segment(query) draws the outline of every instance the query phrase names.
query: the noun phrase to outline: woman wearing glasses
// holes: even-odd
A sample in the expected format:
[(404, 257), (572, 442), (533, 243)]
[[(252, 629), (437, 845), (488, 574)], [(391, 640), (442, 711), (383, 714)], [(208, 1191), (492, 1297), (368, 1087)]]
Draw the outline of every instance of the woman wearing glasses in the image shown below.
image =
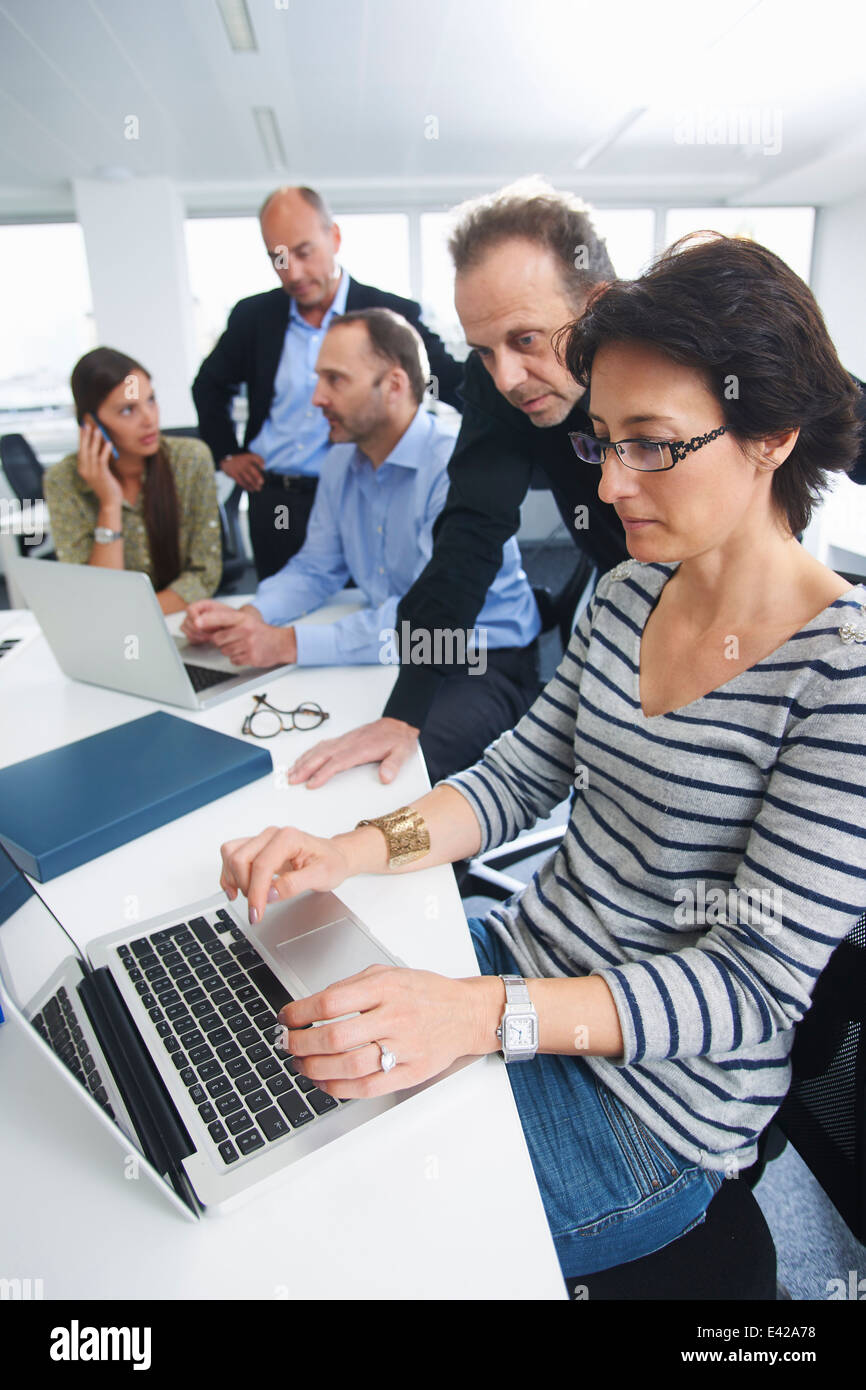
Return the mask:
[[(404, 872), (462, 859), (511, 840), (575, 791), (563, 841), (521, 894), (470, 926), (482, 978), (453, 981), (427, 972), (374, 968), (283, 1010), (288, 1046), (317, 1085), (339, 1097), (364, 1097), (415, 1084), (464, 1055), (503, 1050), (564, 1276), (585, 1276), (657, 1251), (700, 1221), (723, 1180), (755, 1162), (756, 1142), (786, 1093), (794, 1026), (806, 1012), (817, 977), (865, 905), (863, 751), (866, 741), (866, 593), (814, 560), (797, 540), (830, 473), (848, 469), (856, 454), (855, 388), (839, 362), (811, 292), (777, 257), (754, 243), (717, 237), (679, 242), (640, 280), (610, 284), (561, 338), (561, 352), (574, 377), (589, 386), (594, 437), (575, 437), (576, 467), (600, 467), (599, 495), (618, 510), (632, 558), (602, 578), (553, 680), (515, 729), (492, 744), (481, 761), (395, 814), (326, 840), (285, 828), (224, 845), (222, 883), (231, 898), (242, 891), (256, 920), (268, 900), (335, 886), (358, 872)], [(357, 1017), (305, 1032), (306, 1023), (358, 1010)]]

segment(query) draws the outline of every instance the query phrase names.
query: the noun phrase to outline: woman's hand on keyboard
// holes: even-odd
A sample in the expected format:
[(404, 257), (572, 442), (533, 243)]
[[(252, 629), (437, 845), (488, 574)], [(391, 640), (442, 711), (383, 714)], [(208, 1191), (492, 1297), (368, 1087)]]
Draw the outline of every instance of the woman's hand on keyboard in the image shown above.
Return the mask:
[[(320, 1089), (338, 1098), (368, 1098), (416, 1085), (439, 1074), (460, 1057), (495, 1052), (502, 1046), (495, 1034), (505, 1006), (505, 988), (498, 975), (456, 979), (421, 970), (373, 965), (312, 995), (285, 1005), (277, 1017), (285, 1032), (280, 1046), (295, 1057), (301, 1069)], [(390, 1063), (384, 1071), (383, 1058)]]
[(289, 898), (307, 890), (330, 890), (337, 886), (354, 871), (338, 840), (318, 837), (294, 828), (270, 826), (254, 837), (231, 840), (221, 846), (223, 867), (219, 883), (231, 901), (240, 892), (247, 898), (251, 925), (259, 921), (268, 902)]

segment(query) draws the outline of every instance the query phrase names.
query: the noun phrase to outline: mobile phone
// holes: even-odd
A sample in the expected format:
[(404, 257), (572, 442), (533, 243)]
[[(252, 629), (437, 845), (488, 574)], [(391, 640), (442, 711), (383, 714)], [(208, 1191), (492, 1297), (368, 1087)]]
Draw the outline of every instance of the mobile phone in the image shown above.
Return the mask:
[(113, 458), (118, 458), (118, 452), (107, 431), (94, 414), (90, 413), (90, 418), (106, 440), (111, 445)]

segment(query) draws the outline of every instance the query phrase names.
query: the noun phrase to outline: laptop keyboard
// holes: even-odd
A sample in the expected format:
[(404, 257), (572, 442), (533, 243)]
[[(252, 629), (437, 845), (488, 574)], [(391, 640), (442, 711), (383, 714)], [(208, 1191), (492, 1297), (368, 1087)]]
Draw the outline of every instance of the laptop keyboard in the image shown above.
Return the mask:
[(299, 1073), (299, 1064), (276, 1045), (277, 1013), (292, 998), (222, 908), (208, 917), (201, 916), (118, 947), (118, 954), (150, 1020), (188, 1091), (224, 1165), (233, 1164), (338, 1108), (341, 1103)]
[(18, 645), (21, 640), (20, 638), (11, 638), (0, 641), (0, 658), (1, 658), (11, 651)]
[(234, 678), (237, 673), (218, 670), (185, 662), (184, 666), (196, 693)]
[(115, 1118), (109, 1099), (90, 1049), (80, 1027), (73, 1004), (65, 987), (61, 986), (56, 993), (31, 1020), (33, 1026), (111, 1118)]

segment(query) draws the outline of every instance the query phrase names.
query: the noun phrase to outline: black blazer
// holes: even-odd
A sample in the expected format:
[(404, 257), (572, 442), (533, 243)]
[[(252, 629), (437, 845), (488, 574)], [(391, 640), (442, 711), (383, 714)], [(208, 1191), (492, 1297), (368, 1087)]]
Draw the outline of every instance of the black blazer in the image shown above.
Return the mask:
[[(240, 300), (230, 313), (225, 331), (210, 354), (202, 363), (192, 389), (202, 439), (207, 443), (217, 464), (228, 454), (239, 452), (231, 415), (231, 403), (243, 383), (247, 387), (249, 411), (244, 437), (244, 448), (258, 433), (271, 410), (275, 380), (289, 319), (290, 297), (281, 287)], [(350, 279), (346, 302), (346, 312), (372, 307), (387, 307), (402, 315), (416, 328), (425, 343), (432, 375), (438, 379), (438, 397), (460, 410), (461, 404), (457, 391), (462, 379), (463, 365), (449, 356), (440, 338), (422, 323), (420, 304)]]

